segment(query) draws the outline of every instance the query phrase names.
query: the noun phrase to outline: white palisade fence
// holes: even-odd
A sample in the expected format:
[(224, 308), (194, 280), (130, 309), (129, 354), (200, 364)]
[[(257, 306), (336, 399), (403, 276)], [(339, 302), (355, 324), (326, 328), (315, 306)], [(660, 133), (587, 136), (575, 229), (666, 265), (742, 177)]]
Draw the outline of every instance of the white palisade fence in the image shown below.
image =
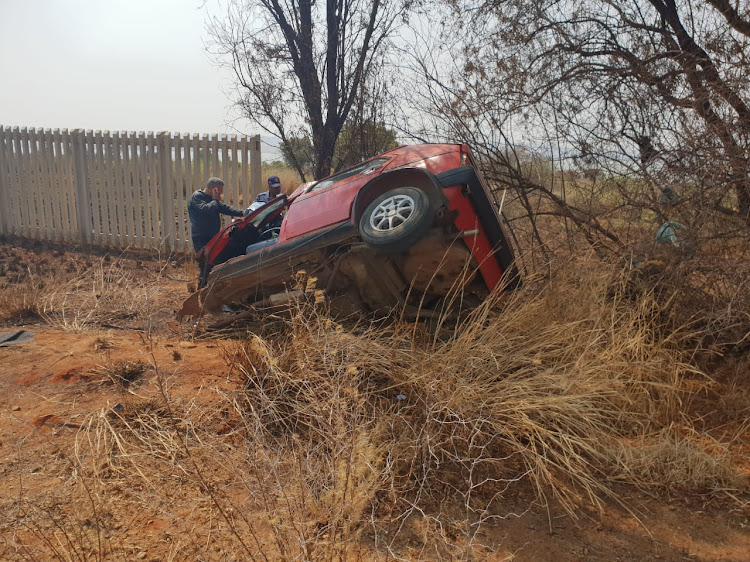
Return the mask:
[(186, 205), (194, 190), (203, 186), (210, 176), (219, 176), (225, 181), (224, 202), (240, 208), (247, 206), (262, 189), (260, 137), (256, 136), (96, 131), (22, 128), (0, 126), (0, 233), (47, 241), (116, 248), (158, 249), (162, 251), (191, 251), (192, 247)]

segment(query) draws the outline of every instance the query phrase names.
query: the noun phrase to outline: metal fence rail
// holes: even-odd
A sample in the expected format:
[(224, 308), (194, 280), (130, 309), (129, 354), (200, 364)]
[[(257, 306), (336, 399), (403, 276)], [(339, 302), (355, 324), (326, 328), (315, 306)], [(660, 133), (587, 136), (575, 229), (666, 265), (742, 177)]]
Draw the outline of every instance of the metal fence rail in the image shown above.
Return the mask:
[(21, 236), (40, 240), (119, 248), (135, 248), (184, 251), (192, 249), (186, 206), (188, 197), (211, 176), (221, 176), (225, 182), (225, 202), (238, 207), (247, 206), (262, 189), (260, 136), (128, 132), (34, 129), (0, 126), (0, 234)]

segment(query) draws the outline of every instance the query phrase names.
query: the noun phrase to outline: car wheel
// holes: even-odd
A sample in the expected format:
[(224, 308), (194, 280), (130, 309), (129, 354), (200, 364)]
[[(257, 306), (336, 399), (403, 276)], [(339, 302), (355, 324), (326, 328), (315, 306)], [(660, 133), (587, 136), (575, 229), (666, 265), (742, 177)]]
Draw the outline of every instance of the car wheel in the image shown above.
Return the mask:
[(383, 194), (370, 203), (365, 210), (359, 222), (360, 236), (366, 244), (382, 253), (394, 253), (404, 251), (421, 239), (431, 226), (433, 217), (430, 212), (430, 202), (428, 194), (422, 190), (412, 187), (399, 187)]

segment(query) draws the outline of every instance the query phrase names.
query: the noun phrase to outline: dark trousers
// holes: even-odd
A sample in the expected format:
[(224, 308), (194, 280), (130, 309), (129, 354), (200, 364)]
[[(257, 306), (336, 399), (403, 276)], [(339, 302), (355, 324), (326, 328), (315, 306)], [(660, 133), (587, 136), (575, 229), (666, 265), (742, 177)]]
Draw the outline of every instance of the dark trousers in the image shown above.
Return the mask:
[(198, 280), (198, 284), (197, 288), (200, 289), (206, 286), (207, 282), (207, 279), (209, 271), (207, 265), (205, 261), (199, 260), (199, 269), (200, 271)]
[(206, 257), (204, 249), (205, 249), (205, 246), (195, 251), (196, 253), (195, 258), (199, 266), (199, 272), (198, 283), (197, 288), (200, 289), (206, 286), (207, 282), (208, 275), (210, 271), (210, 266), (208, 266)]

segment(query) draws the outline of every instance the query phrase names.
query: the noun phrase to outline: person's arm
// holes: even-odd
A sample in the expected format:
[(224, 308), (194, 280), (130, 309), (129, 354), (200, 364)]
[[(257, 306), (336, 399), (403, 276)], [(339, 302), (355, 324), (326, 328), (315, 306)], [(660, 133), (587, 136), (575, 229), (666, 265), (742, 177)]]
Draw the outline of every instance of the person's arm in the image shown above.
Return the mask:
[(215, 200), (211, 202), (217, 203), (219, 211), (222, 214), (239, 217), (244, 215), (244, 211)]
[(190, 201), (190, 205), (192, 205), (197, 212), (202, 215), (207, 215), (214, 214), (220, 211), (218, 205), (219, 201), (212, 199), (204, 201), (199, 198), (195, 197)]

